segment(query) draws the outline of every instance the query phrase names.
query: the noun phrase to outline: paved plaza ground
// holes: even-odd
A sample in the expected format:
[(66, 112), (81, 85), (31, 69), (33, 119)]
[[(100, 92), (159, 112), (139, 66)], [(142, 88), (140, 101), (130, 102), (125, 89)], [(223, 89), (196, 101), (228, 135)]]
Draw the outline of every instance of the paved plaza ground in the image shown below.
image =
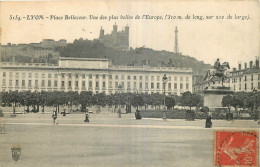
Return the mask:
[[(209, 167), (214, 166), (214, 132), (217, 130), (254, 130), (259, 131), (259, 126), (256, 121), (250, 120), (237, 120), (233, 121), (213, 120), (213, 129), (204, 129), (205, 120), (197, 120), (193, 121), (177, 120), (148, 119), (134, 120), (134, 113), (128, 114), (122, 114), (122, 118), (118, 118), (115, 113), (90, 114), (90, 123), (84, 123), (84, 114), (67, 114), (66, 118), (59, 114), (58, 119), (59, 125), (52, 125), (52, 121), (51, 114), (38, 114), (18, 114), (14, 119), (7, 116), (0, 118), (1, 123), (5, 123), (6, 134), (0, 134), (0, 167), (11, 167), (15, 166), (24, 167), (40, 167), (44, 166), (53, 167), (84, 167), (149, 167), (176, 167), (180, 166)], [(21, 147), (21, 157), (17, 162), (12, 159), (11, 152), (11, 147), (17, 145)]]

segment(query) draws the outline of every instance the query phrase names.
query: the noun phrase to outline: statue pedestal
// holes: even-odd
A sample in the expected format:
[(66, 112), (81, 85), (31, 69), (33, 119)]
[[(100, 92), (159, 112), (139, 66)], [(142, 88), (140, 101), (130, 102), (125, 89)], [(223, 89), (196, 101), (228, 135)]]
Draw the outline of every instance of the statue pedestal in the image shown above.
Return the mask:
[(222, 108), (222, 98), (227, 95), (232, 95), (234, 91), (230, 90), (230, 87), (215, 86), (211, 86), (209, 87), (203, 91), (204, 93), (204, 106), (206, 106), (210, 108), (210, 109), (217, 108)]

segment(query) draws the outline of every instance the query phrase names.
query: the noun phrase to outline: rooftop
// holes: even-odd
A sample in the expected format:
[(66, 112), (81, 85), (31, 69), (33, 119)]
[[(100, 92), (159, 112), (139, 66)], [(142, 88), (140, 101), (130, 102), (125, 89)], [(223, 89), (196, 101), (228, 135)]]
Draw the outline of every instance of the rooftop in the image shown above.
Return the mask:
[(104, 58), (84, 58), (70, 57), (59, 57), (59, 60), (69, 60), (84, 61), (108, 61), (108, 59)]

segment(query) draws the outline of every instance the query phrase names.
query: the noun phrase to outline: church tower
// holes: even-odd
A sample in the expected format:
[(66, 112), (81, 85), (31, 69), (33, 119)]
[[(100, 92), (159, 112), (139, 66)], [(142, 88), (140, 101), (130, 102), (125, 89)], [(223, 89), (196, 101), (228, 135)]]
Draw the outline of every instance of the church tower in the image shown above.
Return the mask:
[(174, 51), (175, 53), (179, 53), (178, 39), (178, 31), (176, 26), (175, 28), (175, 42)]
[(104, 35), (104, 30), (101, 26), (99, 37), (100, 38), (102, 38)]
[(112, 33), (117, 33), (117, 27), (116, 22), (113, 26), (113, 30)]

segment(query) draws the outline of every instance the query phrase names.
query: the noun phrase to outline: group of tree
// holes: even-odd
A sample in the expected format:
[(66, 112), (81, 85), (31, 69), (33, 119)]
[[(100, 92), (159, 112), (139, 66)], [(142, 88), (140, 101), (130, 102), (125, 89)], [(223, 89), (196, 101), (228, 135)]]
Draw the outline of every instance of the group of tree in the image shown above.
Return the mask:
[(201, 96), (187, 92), (183, 93), (181, 96), (173, 95), (164, 96), (163, 94), (155, 93), (151, 94), (139, 93), (117, 93), (108, 95), (101, 93), (94, 94), (88, 91), (79, 92), (81, 93), (71, 91), (67, 92), (60, 91), (46, 92), (45, 91), (39, 92), (35, 92), (25, 91), (21, 92), (15, 91), (11, 91), (7, 92), (1, 92), (0, 96), (2, 106), (13, 106), (13, 110), (15, 114), (15, 106), (22, 106), (26, 107), (27, 112), (31, 111), (35, 112), (39, 112), (41, 106), (41, 111), (44, 112), (45, 105), (46, 106), (52, 107), (56, 108), (56, 111), (59, 112), (60, 106), (66, 106), (71, 107), (71, 111), (73, 106), (80, 106), (82, 112), (86, 111), (87, 107), (93, 106), (97, 106), (98, 109), (105, 106), (114, 106), (114, 108), (122, 107), (127, 106), (132, 106), (138, 109), (138, 107), (142, 106), (146, 109), (148, 106), (152, 106), (155, 109), (161, 108), (165, 102), (166, 109), (171, 109), (178, 104), (182, 106), (195, 107), (203, 104)]
[(236, 92), (232, 95), (227, 95), (223, 97), (222, 102), (222, 106), (224, 107), (228, 107), (228, 108), (230, 112), (230, 108), (233, 107), (235, 108), (235, 111), (239, 113), (239, 112), (238, 108), (243, 109), (243, 110), (248, 109), (251, 111), (253, 111), (255, 107), (256, 111), (259, 108), (260, 104), (260, 92), (256, 92), (252, 91), (254, 92)]

